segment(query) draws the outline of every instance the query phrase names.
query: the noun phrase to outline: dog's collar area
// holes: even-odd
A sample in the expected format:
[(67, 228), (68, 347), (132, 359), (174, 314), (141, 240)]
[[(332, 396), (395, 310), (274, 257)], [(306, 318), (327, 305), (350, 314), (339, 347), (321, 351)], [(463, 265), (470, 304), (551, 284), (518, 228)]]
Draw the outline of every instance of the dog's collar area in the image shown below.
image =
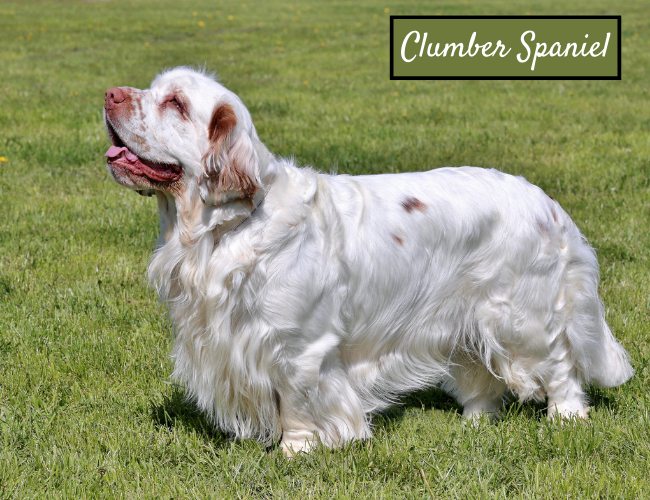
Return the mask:
[[(215, 244), (215, 248), (222, 236), (229, 233), (238, 232), (241, 226), (250, 219), (263, 202), (271, 188), (274, 177), (271, 176), (265, 180), (264, 184), (266, 187), (254, 197), (254, 206), (250, 213), (248, 214), (240, 220), (233, 226), (224, 230), (219, 225), (214, 229), (215, 239), (214, 237)], [(226, 228), (228, 223), (226, 222)]]
[(268, 188), (264, 189), (254, 207), (252, 211), (232, 228), (227, 232), (236, 232), (241, 225), (249, 219), (258, 208), (264, 200), (267, 194), (270, 189), (270, 185)]

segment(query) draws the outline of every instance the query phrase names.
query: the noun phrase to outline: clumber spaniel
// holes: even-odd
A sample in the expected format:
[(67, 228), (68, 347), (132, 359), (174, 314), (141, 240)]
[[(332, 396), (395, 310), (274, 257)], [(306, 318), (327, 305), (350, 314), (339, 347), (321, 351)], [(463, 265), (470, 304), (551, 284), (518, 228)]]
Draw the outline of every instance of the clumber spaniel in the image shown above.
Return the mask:
[(371, 436), (371, 413), (394, 403), (403, 394), (438, 383), (457, 399), (468, 417), (498, 412), (507, 389), (523, 400), (548, 398), (550, 415), (586, 417), (584, 382), (609, 387), (624, 383), (633, 373), (626, 352), (610, 332), (597, 291), (599, 272), (595, 253), (561, 205), (522, 178), (473, 167), (442, 168), (427, 172), (364, 176), (327, 175), (272, 155), (258, 137), (249, 112), (239, 98), (207, 75), (187, 68), (177, 68), (157, 76), (147, 91), (126, 87), (108, 89), (105, 100), (105, 125), (113, 145), (107, 152), (109, 172), (118, 183), (140, 193), (157, 196), (161, 233), (148, 273), (169, 310), (175, 327), (174, 375), (217, 426), (235, 436), (270, 443), (279, 438), (285, 453), (307, 450), (317, 442), (330, 447)]

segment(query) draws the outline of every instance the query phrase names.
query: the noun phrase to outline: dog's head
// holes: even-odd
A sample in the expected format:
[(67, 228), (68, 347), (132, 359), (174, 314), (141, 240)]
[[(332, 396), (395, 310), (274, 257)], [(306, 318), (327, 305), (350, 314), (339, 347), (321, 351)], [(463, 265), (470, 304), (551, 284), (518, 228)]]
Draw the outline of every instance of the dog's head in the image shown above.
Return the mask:
[(260, 156), (266, 150), (259, 141), (249, 113), (239, 98), (208, 75), (186, 68), (177, 68), (155, 77), (149, 89), (143, 90), (127, 87), (113, 87), (105, 93), (104, 122), (112, 145), (106, 154), (108, 170), (117, 182), (142, 194), (149, 195), (159, 191), (176, 197), (199, 197), (205, 205), (219, 205), (235, 200), (251, 201), (261, 184), (260, 173)]

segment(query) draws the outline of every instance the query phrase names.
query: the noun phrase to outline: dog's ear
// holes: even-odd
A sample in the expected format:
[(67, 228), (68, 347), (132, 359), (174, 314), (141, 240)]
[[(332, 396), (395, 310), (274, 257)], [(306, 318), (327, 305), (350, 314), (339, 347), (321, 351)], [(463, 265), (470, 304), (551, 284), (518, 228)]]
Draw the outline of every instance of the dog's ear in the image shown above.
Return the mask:
[(209, 146), (208, 151), (203, 158), (203, 173), (199, 181), (199, 193), (204, 203), (208, 205), (219, 205), (237, 199), (247, 199), (251, 201), (260, 187), (259, 172), (259, 160), (250, 136), (242, 127), (238, 127), (238, 120), (232, 105), (228, 103), (217, 104), (213, 111), (208, 130)]

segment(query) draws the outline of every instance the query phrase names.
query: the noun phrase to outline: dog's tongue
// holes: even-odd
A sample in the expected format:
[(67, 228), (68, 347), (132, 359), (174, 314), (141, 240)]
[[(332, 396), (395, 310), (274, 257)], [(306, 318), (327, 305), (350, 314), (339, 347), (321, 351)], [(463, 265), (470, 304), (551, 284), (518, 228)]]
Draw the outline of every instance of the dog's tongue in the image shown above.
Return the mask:
[(126, 147), (111, 146), (108, 150), (105, 155), (109, 160), (109, 162), (116, 161), (120, 161), (121, 165), (137, 175), (144, 175), (150, 179), (161, 182), (171, 182), (176, 181), (181, 177), (182, 173), (180, 167), (173, 165), (161, 164), (149, 161), (143, 160), (133, 153)]
[(124, 147), (111, 146), (106, 153), (105, 156), (111, 159), (116, 159), (123, 151), (125, 154), (125, 158), (129, 161), (133, 163), (139, 159), (138, 156), (131, 152), (128, 148)]

